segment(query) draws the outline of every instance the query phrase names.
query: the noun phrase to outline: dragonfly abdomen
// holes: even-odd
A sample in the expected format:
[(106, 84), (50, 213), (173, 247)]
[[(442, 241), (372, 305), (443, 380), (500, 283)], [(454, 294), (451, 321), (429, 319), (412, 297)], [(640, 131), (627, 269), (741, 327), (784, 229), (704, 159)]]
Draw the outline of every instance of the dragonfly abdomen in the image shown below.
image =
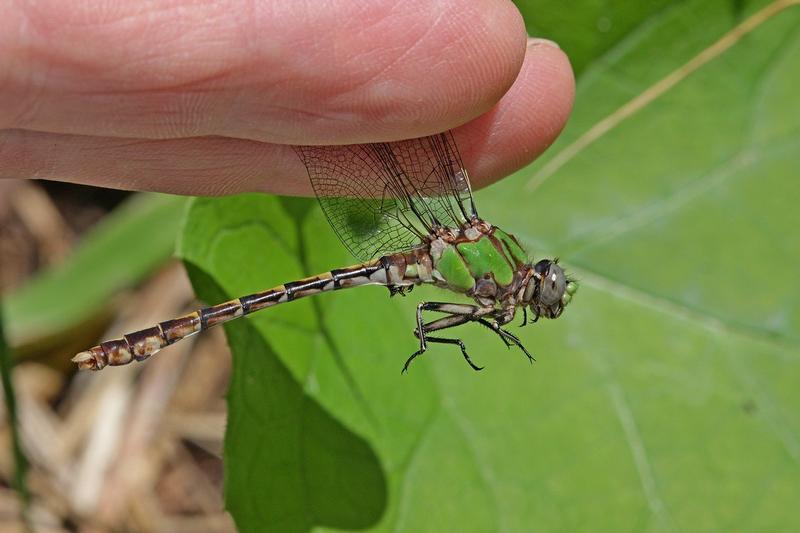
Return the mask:
[(396, 269), (397, 260), (388, 257), (372, 262), (330, 271), (319, 275), (291, 282), (266, 290), (195, 311), (184, 316), (161, 322), (151, 327), (124, 335), (118, 339), (108, 341), (76, 355), (73, 359), (81, 369), (99, 370), (108, 365), (115, 366), (124, 365), (134, 361), (143, 361), (163, 348), (183, 339), (212, 327), (266, 308), (323, 292), (371, 284), (386, 285), (401, 281), (402, 274)]

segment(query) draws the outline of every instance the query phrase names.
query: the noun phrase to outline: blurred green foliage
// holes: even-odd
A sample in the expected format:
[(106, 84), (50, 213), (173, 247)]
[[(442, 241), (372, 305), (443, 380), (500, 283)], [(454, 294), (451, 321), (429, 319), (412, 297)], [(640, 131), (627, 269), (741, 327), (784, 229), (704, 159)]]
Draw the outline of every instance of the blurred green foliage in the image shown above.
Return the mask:
[(7, 320), (6, 329), (9, 341), (13, 346), (22, 347), (32, 344), (63, 343), (65, 337), (107, 311), (115, 296), (150, 274), (172, 255), (186, 199), (176, 196), (143, 193), (132, 196), (88, 232), (66, 261), (44, 272), (8, 296), (2, 303)]

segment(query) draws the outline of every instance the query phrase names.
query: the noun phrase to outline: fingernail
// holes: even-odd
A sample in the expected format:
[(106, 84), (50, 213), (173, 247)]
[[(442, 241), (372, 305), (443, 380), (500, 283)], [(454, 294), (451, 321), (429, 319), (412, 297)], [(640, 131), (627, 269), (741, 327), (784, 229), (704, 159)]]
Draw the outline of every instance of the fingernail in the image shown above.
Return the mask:
[(537, 38), (533, 37), (528, 39), (527, 44), (529, 46), (536, 46), (543, 45), (552, 47), (560, 50), (560, 46), (554, 41), (542, 38)]

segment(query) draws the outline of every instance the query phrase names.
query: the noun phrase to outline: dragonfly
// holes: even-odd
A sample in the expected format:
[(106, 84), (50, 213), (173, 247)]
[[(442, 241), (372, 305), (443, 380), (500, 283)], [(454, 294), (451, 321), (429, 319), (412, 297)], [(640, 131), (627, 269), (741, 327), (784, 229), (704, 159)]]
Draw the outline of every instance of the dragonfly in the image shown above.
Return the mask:
[[(190, 313), (102, 343), (78, 354), (72, 360), (81, 369), (98, 370), (144, 360), (171, 344), (217, 325), (274, 306), (324, 292), (370, 285), (386, 286), (391, 296), (408, 294), (416, 285), (427, 284), (469, 297), (474, 303), (422, 301), (416, 307), (414, 336), (418, 339), (418, 349), (405, 361), (402, 372), (432, 344), (456, 345), (471, 368), (481, 370), (472, 360), (462, 339), (442, 336), (442, 331), (472, 323), (483, 326), (498, 336), (508, 348), (517, 346), (531, 363), (534, 359), (517, 336), (505, 328), (521, 308), (523, 316), (521, 325), (537, 322), (540, 317), (555, 319), (561, 316), (579, 286), (554, 259), (532, 260), (514, 236), (478, 216), (468, 176), (451, 131), (426, 137), (401, 141), (335, 146), (301, 146), (293, 147), (306, 168), (315, 195), (334, 232), (360, 263), (297, 280)], [(434, 312), (438, 318), (425, 321)]]

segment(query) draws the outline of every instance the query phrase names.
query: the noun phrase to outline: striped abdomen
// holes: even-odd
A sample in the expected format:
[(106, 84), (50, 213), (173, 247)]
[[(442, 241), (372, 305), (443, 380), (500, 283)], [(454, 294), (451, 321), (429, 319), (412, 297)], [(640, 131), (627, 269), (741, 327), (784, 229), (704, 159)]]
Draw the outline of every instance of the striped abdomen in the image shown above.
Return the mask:
[(370, 284), (391, 285), (404, 285), (415, 280), (404, 280), (406, 259), (403, 255), (385, 256), (373, 262), (331, 271), (320, 275), (292, 282), (261, 292), (202, 309), (178, 318), (162, 322), (152, 327), (124, 335), (122, 338), (104, 342), (86, 351), (81, 352), (72, 359), (82, 369), (100, 370), (108, 365), (116, 366), (146, 359), (160, 350), (182, 339), (217, 325), (265, 308), (322, 292)]

